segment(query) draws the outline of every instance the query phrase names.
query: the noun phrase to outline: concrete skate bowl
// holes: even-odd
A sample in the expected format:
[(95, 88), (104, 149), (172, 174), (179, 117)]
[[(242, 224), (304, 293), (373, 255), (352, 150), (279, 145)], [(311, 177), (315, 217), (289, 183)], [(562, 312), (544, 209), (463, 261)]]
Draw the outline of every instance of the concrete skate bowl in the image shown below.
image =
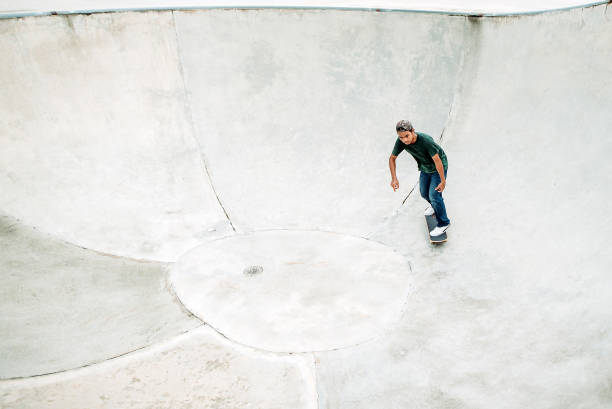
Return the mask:
[[(0, 147), (0, 270), (3, 284), (0, 291), (0, 406), (10, 408), (154, 407), (285, 408), (609, 408), (612, 404), (612, 254), (609, 250), (612, 158), (612, 16), (606, 4), (530, 15), (483, 17), (443, 13), (305, 9), (225, 9), (123, 12), (39, 16), (0, 20)], [(414, 161), (404, 153), (398, 158), (399, 192), (391, 190), (387, 162), (395, 138), (394, 123), (403, 117), (439, 141), (450, 159), (445, 199), (452, 224), (447, 243), (434, 247), (428, 242)]]

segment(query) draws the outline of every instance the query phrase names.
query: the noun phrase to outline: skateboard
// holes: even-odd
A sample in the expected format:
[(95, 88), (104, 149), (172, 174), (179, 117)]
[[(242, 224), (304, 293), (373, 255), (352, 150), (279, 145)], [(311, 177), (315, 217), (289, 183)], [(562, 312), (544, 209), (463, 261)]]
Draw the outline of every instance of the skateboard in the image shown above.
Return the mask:
[(428, 236), (430, 240), (431, 243), (442, 243), (447, 241), (448, 237), (447, 238), (447, 233), (445, 232), (441, 235), (433, 237), (429, 234), (430, 231), (434, 229), (437, 225), (437, 220), (435, 216), (436, 215), (428, 215), (430, 216), (425, 216), (427, 226)]

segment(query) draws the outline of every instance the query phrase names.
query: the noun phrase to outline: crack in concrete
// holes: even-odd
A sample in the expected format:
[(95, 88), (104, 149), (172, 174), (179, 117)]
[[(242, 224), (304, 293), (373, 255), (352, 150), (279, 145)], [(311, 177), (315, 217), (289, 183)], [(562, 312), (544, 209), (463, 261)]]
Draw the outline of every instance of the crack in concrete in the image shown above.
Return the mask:
[[(470, 54), (471, 49), (469, 48), (464, 51), (461, 58), (460, 67), (456, 75), (455, 87), (453, 93), (453, 98), (450, 105), (445, 126), (444, 126), (439, 138), (439, 143), (443, 144), (446, 130), (451, 125), (455, 111), (454, 109), (456, 104), (457, 99), (461, 93), (461, 86), (464, 82), (463, 78), (468, 74), (468, 67), (466, 67), (466, 60), (471, 59), (469, 60), (478, 59), (478, 53), (476, 52), (471, 55)], [(413, 187), (403, 200), (400, 206), (403, 206), (412, 194), (418, 184), (418, 180)], [(480, 31), (477, 31), (473, 38), (469, 38), (466, 40), (470, 43), (477, 43), (479, 40), (479, 35)], [(466, 16), (468, 22), (474, 24), (479, 21), (476, 19), (483, 16)], [(479, 50), (478, 46), (473, 49)], [(611, 4), (612, 0), (610, 0)]]
[(233, 231), (237, 231), (231, 219), (227, 210), (221, 200), (213, 182), (208, 166), (207, 162), (204, 156), (204, 152), (197, 136), (193, 116), (193, 112), (191, 108), (191, 103), (187, 89), (182, 57), (181, 52), (179, 36), (176, 21), (175, 10), (171, 11), (175, 35), (178, 64), (181, 79), (183, 84), (184, 104), (187, 115), (192, 136), (199, 152), (199, 157), (207, 179), (219, 204)]
[[(451, 102), (445, 126), (444, 126), (439, 139), (440, 144), (442, 144), (444, 140), (444, 134), (452, 119), (453, 110), (455, 103), (459, 90), (459, 86), (460, 82), (459, 78), (463, 75), (465, 67), (465, 55), (463, 55), (461, 59), (460, 65), (460, 69), (458, 70), (457, 77), (455, 84), (456, 84), (453, 91), (453, 98)], [(401, 203), (401, 206), (404, 206), (407, 201), (414, 191), (419, 182), (417, 181)]]
[(415, 189), (418, 183), (418, 180), (413, 186), (411, 190), (409, 191), (407, 195), (404, 199), (401, 204), (403, 206), (411, 195)]

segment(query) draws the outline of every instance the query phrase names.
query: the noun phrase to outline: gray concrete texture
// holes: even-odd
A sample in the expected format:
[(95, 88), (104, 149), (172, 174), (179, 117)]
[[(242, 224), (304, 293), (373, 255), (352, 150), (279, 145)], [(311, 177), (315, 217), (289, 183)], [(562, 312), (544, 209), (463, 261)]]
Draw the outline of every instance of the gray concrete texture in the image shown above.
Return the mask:
[(65, 243), (24, 226), (16, 220), (3, 215), (0, 219), (0, 254), (3, 283), (0, 292), (3, 315), (0, 321), (0, 331), (3, 335), (0, 345), (0, 374), (2, 378), (21, 377), (54, 372), (95, 363), (149, 345), (193, 328), (201, 324), (195, 317), (189, 316), (168, 289), (167, 266), (159, 263), (137, 261), (100, 254)]
[[(612, 404), (612, 254), (606, 241), (612, 230), (610, 211), (612, 100), (612, 17), (606, 5), (536, 15), (483, 18), (426, 13), (272, 9), (128, 12), (0, 20), (0, 211), (0, 271), (4, 284), (0, 294), (0, 406), (10, 408), (212, 407), (217, 408), (610, 408)], [(400, 119), (410, 119), (417, 129), (435, 137), (450, 157), (445, 199), (452, 223), (447, 244), (432, 246), (427, 238), (414, 161), (405, 153), (398, 158), (399, 192), (391, 190), (387, 160), (396, 137), (393, 125)], [(248, 276), (243, 269), (261, 264), (263, 271)], [(272, 230), (277, 232), (265, 247), (259, 240)]]

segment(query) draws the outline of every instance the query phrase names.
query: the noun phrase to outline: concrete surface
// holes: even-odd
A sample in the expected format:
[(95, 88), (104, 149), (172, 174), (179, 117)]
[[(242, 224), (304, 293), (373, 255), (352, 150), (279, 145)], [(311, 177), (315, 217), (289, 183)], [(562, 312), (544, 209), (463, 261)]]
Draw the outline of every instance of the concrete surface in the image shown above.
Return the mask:
[(101, 254), (65, 243), (28, 227), (11, 217), (0, 215), (0, 273), (3, 278), (0, 294), (2, 313), (0, 321), (0, 378), (4, 379), (52, 373), (98, 362), (153, 344), (201, 325), (200, 321), (188, 313), (168, 289), (167, 275), (168, 265), (138, 261)]
[(398, 205), (397, 194), (388, 188), (389, 169), (385, 164), (397, 119), (410, 114), (421, 119), (423, 124), (433, 135), (440, 134), (448, 117), (462, 61), (462, 46), (466, 32), (464, 17), (444, 19), (434, 15), (390, 13), (309, 11), (301, 12), (211, 10), (207, 12), (175, 13), (186, 85), (190, 91), (196, 137), (202, 147), (220, 198), (234, 225), (243, 230), (278, 228), (318, 229), (365, 236), (390, 215)]
[(26, 384), (19, 381), (4, 381), (1, 393), (3, 407), (20, 408), (44, 407), (57, 409), (91, 407), (118, 408), (142, 407), (153, 408), (187, 407), (206, 408), (259, 408), (282, 409), (286, 408), (307, 409), (316, 407), (316, 393), (311, 359), (306, 357), (285, 357), (253, 352), (228, 342), (208, 327), (200, 327), (190, 333), (160, 344), (152, 348), (94, 366), (52, 376), (32, 379)]
[[(138, 13), (127, 15), (105, 15), (3, 20), (0, 30), (0, 48), (6, 56), (0, 68), (0, 85), (4, 91), (0, 103), (3, 127), (2, 174), (0, 207), (7, 213), (75, 244), (113, 254), (137, 258), (170, 261), (199, 243), (208, 233), (226, 220), (205, 174), (194, 138), (180, 69), (173, 17), (171, 13)], [(105, 222), (91, 224), (92, 218)]]
[[(11, 244), (2, 272), (10, 284), (1, 310), (37, 318), (41, 308), (26, 295), (38, 288), (62, 288), (69, 271), (107, 271), (113, 289), (125, 291), (122, 308), (134, 312), (132, 318), (109, 328), (99, 343), (120, 346), (112, 351), (85, 345), (66, 355), (55, 336), (66, 328), (61, 313), (35, 320), (37, 326), (19, 330), (1, 348), (6, 359), (19, 359), (10, 346), (32, 337), (22, 363), (55, 357), (63, 373), (0, 381), (0, 406), (11, 408), (64, 407), (369, 408), (608, 408), (612, 406), (612, 254), (608, 249), (612, 143), (610, 139), (612, 96), (612, 24), (607, 5), (533, 15), (483, 18), (439, 14), (317, 10), (214, 10), (53, 16), (0, 20), (0, 79), (4, 92), (0, 94), (0, 207), (16, 231), (38, 228), (40, 245), (67, 246), (83, 256), (59, 258), (7, 233), (3, 241)], [(158, 283), (166, 267), (179, 272), (182, 262), (203, 253), (214, 268), (243, 260), (216, 249), (214, 244), (271, 229), (325, 231), (376, 241), (385, 251), (363, 256), (366, 265), (389, 260), (385, 252), (401, 254), (405, 267), (396, 273), (408, 293), (396, 322), (354, 346), (316, 352), (271, 352), (250, 340), (265, 336), (221, 313), (221, 325), (242, 330), (241, 340), (214, 330), (216, 322), (183, 332), (193, 321), (178, 309), (173, 291)], [(431, 246), (422, 213), (425, 206), (414, 189), (418, 177), (414, 162), (404, 154), (398, 159), (399, 193), (390, 189), (387, 160), (395, 139), (394, 123), (404, 117), (440, 141), (450, 160), (445, 198), (452, 223), (447, 244)], [(305, 268), (295, 283), (305, 290), (321, 288), (321, 297), (300, 305), (288, 298), (282, 307), (328, 306), (331, 312), (354, 267), (324, 239), (312, 260), (328, 252), (337, 276), (326, 281), (324, 270), (316, 270), (317, 282), (309, 282)], [(260, 297), (255, 321), (275, 317), (280, 300)], [(10, 362), (2, 372), (6, 379), (38, 374), (36, 367)], [(149, 263), (151, 278), (127, 278), (128, 269), (112, 263)], [(169, 313), (153, 321), (143, 299), (166, 300)], [(372, 287), (371, 302), (362, 304), (364, 316), (378, 310), (379, 302), (397, 301)], [(82, 289), (93, 299), (104, 299), (109, 287), (86, 282)], [(221, 312), (238, 299), (195, 299)], [(105, 317), (82, 297), (76, 304), (85, 316)], [(79, 328), (79, 336), (94, 338), (101, 330), (96, 324)], [(303, 331), (298, 322), (273, 323), (287, 333)], [(220, 275), (205, 282), (208, 293), (228, 280)], [(58, 306), (73, 306), (69, 294), (58, 293)], [(279, 277), (268, 290), (282, 290), (289, 277)], [(48, 266), (48, 279), (36, 279), (38, 265)], [(157, 334), (151, 346), (133, 333)], [(285, 242), (277, 247), (281, 261)]]
[(418, 11), (449, 13), (497, 15), (533, 13), (606, 3), (606, 1), (587, 2), (576, 0), (540, 0), (536, 2), (525, 0), (367, 0), (232, 0), (55, 0), (51, 2), (47, 0), (20, 0), (18, 4), (9, 0), (0, 0), (0, 17), (8, 18), (17, 16), (40, 15), (47, 15), (51, 13), (72, 13), (111, 10), (119, 10), (128, 11), (152, 9), (192, 9), (236, 7), (243, 8), (328, 8), (351, 9), (370, 9)]
[[(410, 266), (402, 256), (386, 246), (361, 238), (316, 231), (280, 231), (276, 230), (234, 236), (205, 244), (190, 251), (177, 262), (170, 274), (170, 281), (178, 297), (192, 313), (232, 340), (263, 350), (282, 352), (296, 352), (338, 349), (362, 343), (378, 336), (398, 320), (410, 286)], [(253, 273), (248, 270), (252, 266), (260, 268)]]

